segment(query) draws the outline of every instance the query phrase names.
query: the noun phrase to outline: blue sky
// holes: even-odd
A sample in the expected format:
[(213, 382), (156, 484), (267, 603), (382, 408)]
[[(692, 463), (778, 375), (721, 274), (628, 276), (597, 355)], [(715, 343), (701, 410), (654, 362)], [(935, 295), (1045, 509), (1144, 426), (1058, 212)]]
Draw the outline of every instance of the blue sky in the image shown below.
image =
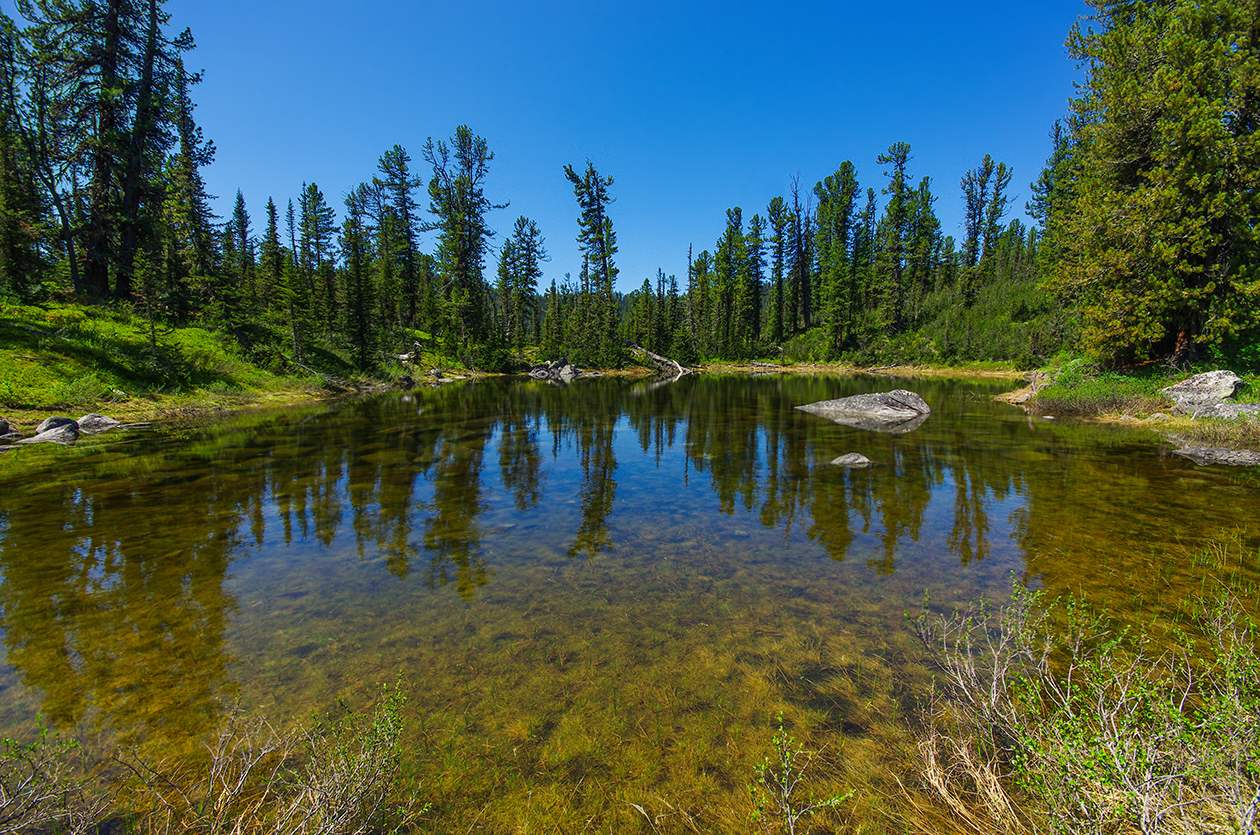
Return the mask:
[(987, 153), (1014, 166), (1013, 205), (1020, 208), (1050, 149), (1047, 136), (1053, 121), (1064, 114), (1079, 72), (1062, 47), (1070, 25), (1089, 10), (1081, 0), (926, 2), (548, 2), (360, 0), (354, 4), (324, 0), (169, 0), (173, 27), (190, 26), (199, 44), (188, 64), (205, 70), (205, 80), (194, 92), (198, 120), (219, 151), (205, 178), (224, 217), (240, 187), (260, 232), (268, 195), (283, 208), (306, 180), (316, 182), (340, 214), (346, 191), (372, 176), (382, 150), (404, 144), (427, 183), (420, 150), (427, 137), (448, 138), (462, 122), (487, 139), (495, 156), (486, 188), (490, 199), (512, 205), (490, 217), (493, 228), (506, 234), (521, 213), (538, 221), (552, 257), (545, 280), (578, 271), (575, 200), (561, 167), (592, 160), (601, 173), (614, 177), (612, 216), (619, 243), (620, 290), (633, 290), (659, 267), (685, 281), (687, 247), (711, 248), (724, 227), (726, 208), (741, 205), (746, 219), (787, 189), (795, 173), (806, 190), (850, 158), (863, 186), (883, 187), (884, 177), (874, 159), (894, 141), (912, 144), (911, 175), (932, 177), (945, 232), (961, 237), (960, 177)]

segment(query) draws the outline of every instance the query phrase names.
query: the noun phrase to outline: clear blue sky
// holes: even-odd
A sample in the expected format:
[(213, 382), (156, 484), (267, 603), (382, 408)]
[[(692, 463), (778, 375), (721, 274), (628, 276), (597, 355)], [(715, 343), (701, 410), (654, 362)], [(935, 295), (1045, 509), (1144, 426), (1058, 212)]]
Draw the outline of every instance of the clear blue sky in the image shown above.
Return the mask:
[(926, 2), (569, 2), (345, 0), (170, 0), (173, 27), (190, 26), (199, 44), (188, 64), (205, 70), (205, 80), (194, 92), (198, 120), (219, 151), (206, 176), (219, 215), (227, 217), (239, 187), (260, 233), (268, 195), (283, 209), (305, 181), (317, 182), (340, 216), (346, 191), (372, 176), (380, 153), (397, 142), (407, 147), (427, 184), (421, 149), (426, 137), (448, 138), (462, 122), (487, 139), (495, 156), (486, 187), (490, 199), (512, 204), (490, 218), (501, 239), (521, 213), (538, 221), (552, 257), (545, 280), (577, 272), (576, 205), (561, 166), (590, 160), (614, 181), (611, 213), (619, 244), (620, 289), (630, 291), (660, 267), (685, 282), (687, 247), (710, 248), (721, 233), (727, 207), (742, 206), (746, 219), (788, 188), (796, 172), (806, 190), (850, 158), (864, 187), (882, 188), (885, 179), (874, 159), (896, 140), (912, 144), (911, 176), (932, 176), (945, 233), (961, 237), (960, 177), (987, 153), (1014, 166), (1013, 205), (1019, 213), (1050, 148), (1047, 136), (1054, 120), (1064, 114), (1079, 72), (1062, 47), (1070, 25), (1089, 10), (1081, 0)]

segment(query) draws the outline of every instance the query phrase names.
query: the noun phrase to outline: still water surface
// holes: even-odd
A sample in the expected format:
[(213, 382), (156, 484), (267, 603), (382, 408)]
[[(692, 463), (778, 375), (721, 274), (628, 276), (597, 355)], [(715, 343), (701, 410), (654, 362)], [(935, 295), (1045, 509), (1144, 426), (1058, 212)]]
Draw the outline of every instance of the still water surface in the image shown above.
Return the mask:
[[(1204, 577), (1192, 555), (1222, 531), (1237, 534), (1253, 554), (1260, 543), (1257, 480), (1224, 468), (1198, 468), (1148, 434), (1036, 420), (991, 399), (1003, 384), (827, 377), (685, 378), (668, 385), (593, 378), (564, 389), (531, 381), (493, 381), (231, 418), (219, 426), (92, 438), (70, 450), (26, 450), (0, 459), (0, 611), (5, 665), (0, 672), (0, 732), (28, 733), (37, 712), (79, 732), (169, 751), (196, 750), (232, 703), (282, 724), (338, 703), (369, 706), (380, 684), (398, 681), (408, 697), (408, 777), (433, 804), (433, 831), (631, 830), (644, 822), (639, 810), (720, 831), (747, 830), (747, 785), (778, 718), (815, 751), (814, 786), (822, 794), (857, 787), (848, 822), (879, 832), (912, 765), (909, 733), (931, 675), (902, 618), (929, 597), (934, 610), (1009, 593), (1013, 580), (1078, 594), (1134, 623), (1159, 619)], [(813, 401), (896, 387), (913, 388), (934, 410), (926, 425), (902, 437), (849, 428), (792, 408)], [(870, 470), (847, 470), (828, 462), (851, 451), (874, 460)]]

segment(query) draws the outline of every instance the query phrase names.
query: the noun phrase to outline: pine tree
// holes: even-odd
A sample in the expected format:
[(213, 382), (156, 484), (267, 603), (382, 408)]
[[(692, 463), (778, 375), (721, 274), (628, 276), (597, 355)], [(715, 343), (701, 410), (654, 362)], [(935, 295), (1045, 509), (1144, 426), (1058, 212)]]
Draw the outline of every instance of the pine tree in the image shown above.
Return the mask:
[(406, 327), (420, 327), (418, 315), (422, 307), (420, 299), (431, 290), (422, 280), (424, 276), (420, 263), (417, 235), (422, 226), (413, 193), (424, 185), (421, 178), (412, 175), (410, 169), (411, 157), (402, 145), (395, 145), (382, 155), (378, 162), (378, 170), (383, 179), (374, 181), (387, 197), (397, 235), (389, 237), (392, 244), (391, 258), (397, 260), (405, 313), (403, 317)]
[(255, 312), (257, 295), (254, 284), (255, 260), (255, 243), (251, 231), (251, 222), (242, 192), (238, 188), (232, 216), (226, 231), (232, 257), (231, 263), (225, 264), (225, 291), (223, 295), (225, 303), (225, 320), (235, 323), (247, 313), (242, 307), (245, 300), (249, 300), (249, 312)]
[(166, 259), (168, 290), (177, 320), (184, 321), (190, 316), (194, 305), (192, 284), (204, 285), (215, 270), (218, 256), (214, 232), (216, 218), (211, 208), (201, 170), (213, 161), (215, 150), (214, 144), (205, 140), (193, 117), (194, 107), (187, 88), (200, 77), (188, 75), (181, 62), (176, 77), (177, 85), (174, 97), (176, 144), (166, 164), (166, 198), (163, 204), (163, 222), (167, 229), (170, 250)]
[(534, 221), (522, 216), (516, 220), (511, 237), (501, 249), (499, 294), (504, 310), (504, 342), (516, 350), (522, 349), (530, 339), (536, 339), (537, 303), (537, 287), (542, 275), (541, 264), (548, 260), (543, 239)]
[(422, 154), (433, 170), (429, 184), (430, 210), (437, 220), (424, 226), (439, 233), (435, 258), (440, 288), (443, 324), (448, 338), (462, 351), (483, 343), (490, 335), (488, 291), (484, 276), (484, 259), (495, 233), (487, 224), (486, 216), (490, 211), (507, 207), (494, 204), (485, 196), (484, 183), (494, 156), (484, 139), (473, 134), (467, 126), (460, 125), (449, 145), (428, 139)]
[(377, 328), (374, 322), (375, 302), (371, 270), (372, 254), (370, 244), (373, 232), (369, 225), (366, 208), (372, 192), (368, 185), (362, 184), (347, 195), (345, 202), (346, 214), (342, 227), (339, 242), (343, 264), (343, 298), (341, 308), (344, 312), (343, 334), (351, 349), (355, 365), (360, 370), (368, 370), (373, 366), (377, 339)]
[(767, 317), (768, 331), (768, 338), (776, 345), (782, 341), (787, 330), (785, 319), (785, 306), (784, 275), (788, 219), (784, 199), (780, 196), (775, 196), (766, 207), (770, 233), (771, 283), (769, 313)]
[(1108, 363), (1126, 363), (1170, 355), (1184, 362), (1203, 349), (1229, 350), (1253, 344), (1260, 331), (1260, 173), (1260, 13), (1251, 1), (1101, 3), (1087, 25), (1078, 25), (1068, 42), (1070, 53), (1088, 67), (1088, 76), (1072, 106), (1071, 188), (1057, 241), (1061, 256), (1052, 280), (1062, 297), (1078, 300), (1087, 349)]
[(613, 182), (613, 178), (600, 176), (590, 160), (580, 176), (570, 164), (564, 167), (565, 176), (572, 185), (580, 210), (577, 241), (583, 255), (580, 279), (583, 292), (587, 297), (583, 327), (590, 335), (591, 360), (602, 367), (612, 368), (621, 364), (622, 353), (618, 338), (619, 326), (614, 297), (615, 280), (618, 272), (612, 259), (617, 250), (616, 236), (606, 209), (613, 200), (608, 191)]
[(908, 297), (908, 322), (911, 329), (918, 328), (922, 303), (926, 295), (935, 289), (940, 253), (940, 223), (933, 208), (936, 198), (931, 192), (931, 178), (924, 176), (913, 192), (907, 251), (907, 266), (909, 274), (907, 285)]
[(329, 206), (316, 183), (304, 184), (299, 199), (299, 264), (302, 281), (313, 302), (313, 310), (322, 317), (325, 333), (330, 336), (338, 330), (339, 312), (333, 254), (336, 230), (336, 217), (333, 208)]
[(715, 355), (725, 358), (742, 356), (742, 346), (738, 344), (739, 322), (745, 313), (736, 307), (739, 286), (747, 257), (744, 242), (742, 211), (738, 206), (727, 210), (727, 223), (724, 233), (715, 246), (713, 261), (714, 295), (711, 313)]
[(277, 207), (273, 199), (269, 196), (266, 208), (267, 218), (265, 231), (259, 244), (260, 292), (262, 299), (260, 310), (269, 311), (275, 307), (282, 282), (284, 254), (279, 235), (279, 219)]
[(841, 344), (843, 333), (851, 327), (854, 300), (849, 297), (851, 266), (850, 251), (857, 197), (860, 191), (854, 164), (846, 160), (837, 171), (816, 185), (814, 191), (817, 202), (815, 242), (820, 276), (820, 305), (823, 325), (827, 329), (829, 352), (834, 356)]
[(742, 355), (751, 357), (755, 354), (761, 329), (762, 303), (765, 263), (765, 242), (764, 237), (765, 221), (755, 213), (749, 222), (749, 228), (743, 240), (744, 259), (740, 266), (736, 302), (736, 320), (738, 328), (738, 348)]
[(36, 182), (28, 146), (23, 139), (23, 127), (17, 101), (17, 91), (21, 82), (19, 76), (17, 35), (12, 21), (0, 14), (0, 143), (0, 294), (11, 293), (19, 297), (26, 296), (46, 276), (48, 265), (45, 252), (47, 212)]
[(301, 252), (298, 245), (297, 224), (293, 202), (288, 200), (286, 215), (286, 224), (290, 245), (283, 264), (282, 299), (287, 309), (290, 328), (291, 349), (294, 361), (303, 362), (306, 358), (306, 346), (310, 344), (313, 327), (313, 289), (303, 270)]
[[(130, 299), (133, 265), (137, 252), (159, 238), (155, 221), (164, 189), (160, 175), (177, 133), (172, 95), (190, 79), (184, 77), (180, 55), (193, 47), (192, 35), (186, 31), (171, 39), (164, 34), (169, 21), (163, 0), (30, 0), (20, 5), (29, 25), (22, 34), (30, 47), (33, 77), (28, 90), (42, 111), (33, 133), (44, 148), (56, 148), (61, 167), (41, 165), (49, 195), (74, 190), (63, 180), (85, 172), (88, 180), (83, 202), (82, 237), (84, 260), (81, 288), (96, 298)], [(62, 205), (63, 237), (67, 237), (72, 226)]]
[(887, 152), (877, 157), (877, 164), (891, 166), (885, 173), (890, 180), (883, 193), (890, 197), (885, 209), (886, 234), (883, 243), (888, 265), (886, 284), (888, 311), (887, 317), (889, 332), (894, 335), (901, 333), (904, 325), (905, 281), (905, 269), (908, 229), (912, 206), (912, 189), (908, 184), (906, 167), (910, 156), (909, 143), (899, 142), (890, 146)]

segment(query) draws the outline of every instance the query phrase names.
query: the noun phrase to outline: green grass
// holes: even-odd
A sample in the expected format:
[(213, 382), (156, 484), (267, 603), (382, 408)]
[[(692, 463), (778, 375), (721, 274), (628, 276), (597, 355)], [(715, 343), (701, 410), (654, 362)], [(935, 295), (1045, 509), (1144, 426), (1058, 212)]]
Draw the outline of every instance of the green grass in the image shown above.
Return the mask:
[(1162, 389), (1177, 382), (1182, 376), (1169, 373), (1166, 369), (1124, 373), (1101, 370), (1081, 358), (1063, 362), (1049, 371), (1053, 382), (1047, 387), (1040, 390), (1032, 404), (1036, 411), (1055, 415), (1091, 416), (1114, 413), (1129, 414), (1137, 412), (1151, 413), (1171, 409), (1171, 402), (1160, 393)]
[[(147, 321), (129, 312), (74, 304), (42, 306), (0, 303), (0, 351), (5, 361), (0, 364), (0, 407), (21, 410), (71, 410), (113, 405), (126, 401), (165, 399), (215, 399), (309, 387), (309, 379), (285, 375), (262, 364), (266, 359), (255, 337), (255, 356), (251, 356), (229, 335), (194, 326), (173, 328), (159, 327), (152, 336)], [(319, 357), (322, 366), (342, 364), (338, 357)]]

